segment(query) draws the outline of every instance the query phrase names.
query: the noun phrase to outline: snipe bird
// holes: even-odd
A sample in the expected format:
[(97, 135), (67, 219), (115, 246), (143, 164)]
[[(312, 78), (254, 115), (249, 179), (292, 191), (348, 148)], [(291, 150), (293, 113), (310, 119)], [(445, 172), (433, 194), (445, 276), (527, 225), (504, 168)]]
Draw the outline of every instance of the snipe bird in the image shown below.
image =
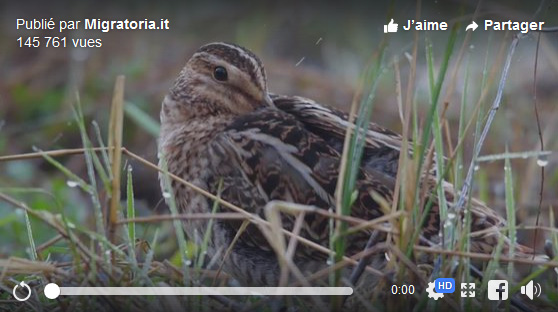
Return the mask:
[[(254, 53), (238, 45), (218, 42), (205, 45), (198, 49), (187, 62), (162, 103), (159, 152), (170, 172), (213, 194), (220, 192), (220, 197), (250, 213), (264, 216), (264, 208), (269, 201), (279, 200), (316, 207), (326, 210), (335, 210), (335, 192), (346, 130), (351, 125), (346, 114), (299, 96), (276, 95), (268, 91), (266, 74), (262, 62)], [(234, 240), (241, 225), (239, 220), (214, 220), (211, 230), (207, 221), (185, 221), (183, 227), (189, 238), (200, 241), (207, 229), (212, 231), (208, 250), (209, 256), (223, 258), (223, 269), (244, 285), (259, 286), (277, 286), (281, 269), (276, 254), (258, 227), (250, 225)], [(351, 217), (368, 220), (383, 216), (381, 205), (374, 197), (380, 195), (388, 204), (392, 201), (402, 141), (401, 136), (374, 123), (370, 123), (356, 187), (358, 194), (351, 211)], [(477, 200), (472, 200), (469, 205), (472, 216), (470, 250), (474, 252), (491, 253), (501, 238), (508, 247), (508, 240), (499, 230), (506, 222), (492, 210)], [(214, 201), (174, 180), (171, 187), (179, 210), (183, 213), (211, 213)], [(302, 236), (325, 247), (329, 247), (330, 223), (327, 217), (309, 213), (305, 217), (301, 232)], [(304, 272), (312, 272), (326, 265), (327, 255), (299, 244), (292, 261)], [(422, 230), (421, 240), (435, 245), (439, 243), (440, 219), (436, 202), (430, 211)], [(371, 231), (362, 231), (348, 236), (347, 255), (352, 255), (364, 249)], [(456, 193), (450, 183), (445, 182), (443, 187), (448, 203), (452, 204)], [(287, 230), (293, 229), (293, 216), (286, 216), (282, 223)], [(219, 211), (230, 211), (225, 207), (219, 207)]]

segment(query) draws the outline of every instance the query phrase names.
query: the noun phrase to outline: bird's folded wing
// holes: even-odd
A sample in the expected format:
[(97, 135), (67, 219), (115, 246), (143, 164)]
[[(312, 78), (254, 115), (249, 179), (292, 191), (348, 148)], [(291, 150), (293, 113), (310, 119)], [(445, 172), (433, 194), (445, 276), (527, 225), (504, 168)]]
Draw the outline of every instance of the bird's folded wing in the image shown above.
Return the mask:
[[(310, 99), (297, 96), (283, 96), (271, 94), (272, 99), (277, 108), (292, 115), (314, 133), (320, 136), (332, 146), (341, 151), (343, 146), (344, 138), (348, 127), (354, 127), (354, 125), (348, 121), (348, 115), (341, 111), (321, 105)], [(398, 134), (380, 126), (370, 121), (368, 128), (366, 139), (366, 144), (362, 161), (364, 165), (389, 175), (395, 178), (397, 171), (397, 166), (399, 155), (401, 148), (402, 137)], [(408, 149), (412, 153), (412, 144), (409, 144)]]
[[(237, 118), (211, 145), (211, 163), (215, 177), (222, 179), (221, 197), (253, 213), (263, 214), (261, 210), (266, 203), (272, 200), (280, 200), (318, 207), (324, 209), (334, 208), (334, 195), (339, 173), (340, 153), (320, 137), (311, 132), (292, 116), (284, 112), (271, 108), (262, 110)], [(393, 185), (392, 179), (376, 172), (361, 171), (356, 187), (359, 192), (350, 215), (367, 220), (382, 216), (379, 205), (372, 197), (379, 195), (385, 197), (387, 202), (391, 201)], [(328, 220), (318, 215), (307, 215), (304, 230), (307, 236), (323, 244), (329, 234), (327, 230)], [(290, 228), (289, 224), (285, 224), (285, 228)]]

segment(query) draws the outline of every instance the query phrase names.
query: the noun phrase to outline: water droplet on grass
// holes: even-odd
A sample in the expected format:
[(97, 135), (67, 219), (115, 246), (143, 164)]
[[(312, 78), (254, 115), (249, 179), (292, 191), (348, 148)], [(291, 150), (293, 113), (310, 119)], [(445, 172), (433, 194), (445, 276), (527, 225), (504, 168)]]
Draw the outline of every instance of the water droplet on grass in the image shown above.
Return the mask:
[(389, 262), (390, 261), (390, 257), (388, 253), (384, 253), (385, 259)]
[(540, 155), (537, 159), (537, 165), (541, 167), (545, 167), (549, 163), (547, 155)]
[(67, 184), (68, 186), (72, 188), (73, 188), (79, 185), (79, 183), (75, 181), (69, 180), (68, 179)]
[(407, 59), (410, 63), (411, 62), (413, 58), (411, 54), (407, 52), (405, 52), (404, 55)]
[(163, 192), (163, 194), (162, 194), (164, 198), (168, 199), (172, 197), (171, 196), (170, 192)]

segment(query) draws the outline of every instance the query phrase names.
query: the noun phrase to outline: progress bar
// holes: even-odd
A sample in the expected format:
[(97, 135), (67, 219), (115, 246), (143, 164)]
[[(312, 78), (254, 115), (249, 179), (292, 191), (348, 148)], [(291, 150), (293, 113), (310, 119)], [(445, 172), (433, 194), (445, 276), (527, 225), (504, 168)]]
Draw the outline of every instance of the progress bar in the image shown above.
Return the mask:
[(212, 295), (235, 296), (290, 296), (294, 295), (301, 296), (329, 296), (333, 295), (338, 296), (347, 295), (352, 295), (353, 291), (352, 287), (59, 287), (57, 284), (51, 283), (44, 287), (45, 296), (50, 299), (55, 299), (59, 296), (195, 296)]

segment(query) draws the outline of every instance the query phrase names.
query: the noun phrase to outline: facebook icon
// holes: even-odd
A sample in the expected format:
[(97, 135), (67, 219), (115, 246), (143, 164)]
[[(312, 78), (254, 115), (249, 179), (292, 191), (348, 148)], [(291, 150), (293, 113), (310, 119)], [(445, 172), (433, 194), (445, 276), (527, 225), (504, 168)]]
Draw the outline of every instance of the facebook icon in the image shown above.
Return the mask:
[(455, 280), (452, 278), (439, 278), (435, 280), (435, 289), (436, 293), (453, 293), (455, 290)]
[(504, 280), (490, 280), (488, 283), (488, 296), (489, 300), (507, 300), (508, 298), (508, 281)]

